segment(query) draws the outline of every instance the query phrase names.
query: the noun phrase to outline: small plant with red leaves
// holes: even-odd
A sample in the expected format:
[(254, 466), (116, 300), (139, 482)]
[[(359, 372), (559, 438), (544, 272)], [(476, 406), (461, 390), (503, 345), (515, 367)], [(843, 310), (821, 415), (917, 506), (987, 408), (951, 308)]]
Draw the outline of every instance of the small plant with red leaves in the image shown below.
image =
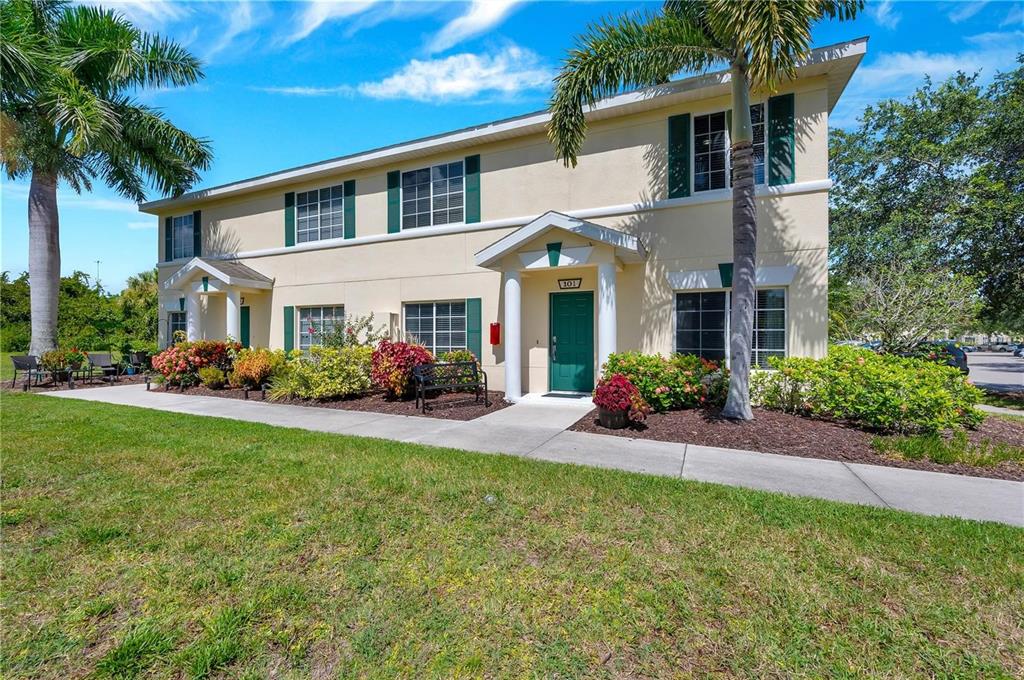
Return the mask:
[(651, 411), (650, 407), (630, 380), (621, 374), (614, 374), (599, 381), (594, 393), (593, 401), (595, 405), (609, 411), (625, 411), (629, 420), (635, 423), (643, 422)]
[(412, 371), (415, 366), (434, 362), (434, 357), (425, 346), (402, 342), (395, 342), (385, 339), (380, 341), (372, 356), (371, 378), (374, 386), (384, 389), (389, 398), (401, 398), (408, 395), (412, 388)]

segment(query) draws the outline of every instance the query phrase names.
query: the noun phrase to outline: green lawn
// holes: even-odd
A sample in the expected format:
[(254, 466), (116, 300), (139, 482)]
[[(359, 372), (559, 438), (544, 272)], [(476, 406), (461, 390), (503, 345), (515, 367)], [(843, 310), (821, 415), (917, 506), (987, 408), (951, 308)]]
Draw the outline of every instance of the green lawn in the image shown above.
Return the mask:
[(1024, 531), (998, 525), (940, 519), (667, 479), (57, 399), (38, 395), (6, 394), (2, 396), (3, 468), (2, 675), (6, 677), (152, 676), (157, 677), (593, 677), (706, 675), (745, 676), (1021, 676), (1024, 670)]

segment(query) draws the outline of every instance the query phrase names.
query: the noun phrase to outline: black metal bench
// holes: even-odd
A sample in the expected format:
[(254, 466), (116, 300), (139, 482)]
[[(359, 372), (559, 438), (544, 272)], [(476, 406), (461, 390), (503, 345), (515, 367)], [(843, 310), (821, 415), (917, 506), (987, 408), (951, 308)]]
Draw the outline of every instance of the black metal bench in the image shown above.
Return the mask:
[(463, 362), (422, 364), (413, 367), (413, 379), (415, 388), (416, 406), (422, 408), (422, 412), (426, 413), (426, 400), (428, 392), (450, 389), (465, 389), (472, 388), (475, 395), (475, 401), (479, 402), (482, 387), (485, 405), (490, 407), (486, 373), (480, 369), (477, 363), (473, 361)]

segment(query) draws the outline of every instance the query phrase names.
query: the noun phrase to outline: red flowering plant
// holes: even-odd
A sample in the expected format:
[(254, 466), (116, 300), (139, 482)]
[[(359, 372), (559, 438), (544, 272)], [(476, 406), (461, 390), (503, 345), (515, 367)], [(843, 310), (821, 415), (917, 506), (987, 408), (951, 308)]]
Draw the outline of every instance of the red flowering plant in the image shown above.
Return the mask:
[(636, 423), (643, 422), (651, 409), (638, 390), (628, 378), (621, 374), (614, 374), (609, 377), (603, 378), (598, 384), (594, 392), (593, 402), (598, 407), (610, 411), (626, 411), (629, 420)]
[(389, 398), (401, 398), (409, 394), (412, 386), (412, 371), (415, 366), (434, 362), (434, 357), (428, 349), (421, 345), (382, 339), (374, 350), (372, 357), (371, 379), (375, 386), (384, 390)]

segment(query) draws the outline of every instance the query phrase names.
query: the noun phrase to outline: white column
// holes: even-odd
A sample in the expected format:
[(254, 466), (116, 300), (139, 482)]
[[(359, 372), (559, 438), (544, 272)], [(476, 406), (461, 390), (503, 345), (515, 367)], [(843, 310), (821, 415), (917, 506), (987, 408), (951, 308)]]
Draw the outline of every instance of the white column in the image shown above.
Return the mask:
[(229, 289), (226, 294), (226, 301), (225, 305), (226, 311), (226, 335), (236, 341), (240, 341), (240, 294), (237, 290)]
[(201, 312), (199, 295), (198, 292), (190, 291), (187, 296), (186, 307), (186, 336), (189, 341), (200, 340), (200, 316)]
[(599, 366), (604, 365), (610, 354), (615, 353), (617, 349), (616, 266), (614, 262), (598, 264), (598, 350)]
[(505, 271), (504, 276), (504, 338), (505, 354), (504, 358), (505, 378), (505, 395), (508, 400), (515, 401), (522, 397), (521, 364), (521, 280), (519, 271)]

